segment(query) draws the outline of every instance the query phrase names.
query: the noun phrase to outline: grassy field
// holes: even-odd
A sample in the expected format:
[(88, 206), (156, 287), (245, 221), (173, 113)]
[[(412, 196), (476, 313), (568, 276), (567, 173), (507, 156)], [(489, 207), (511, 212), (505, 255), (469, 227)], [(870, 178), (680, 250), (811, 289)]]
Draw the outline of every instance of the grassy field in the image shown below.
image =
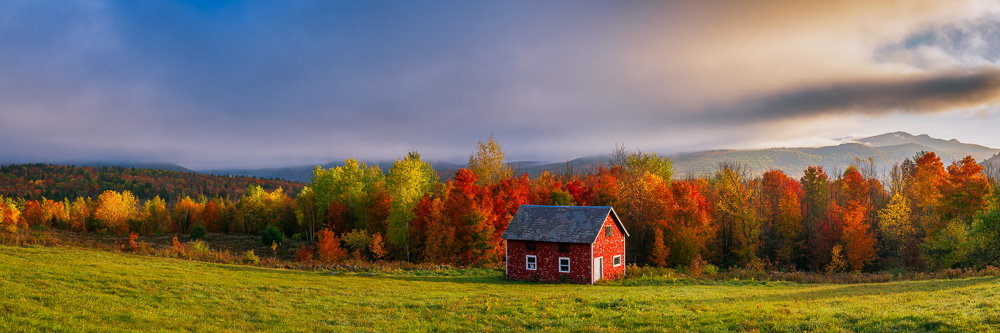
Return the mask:
[(62, 247), (0, 247), (0, 331), (287, 331), (520, 331), (540, 329), (570, 331), (1000, 331), (1000, 277), (845, 285), (803, 285), (770, 282), (734, 281), (704, 285), (683, 281), (654, 286), (535, 284), (503, 281), (499, 271), (478, 270), (384, 274), (308, 272), (216, 264)]

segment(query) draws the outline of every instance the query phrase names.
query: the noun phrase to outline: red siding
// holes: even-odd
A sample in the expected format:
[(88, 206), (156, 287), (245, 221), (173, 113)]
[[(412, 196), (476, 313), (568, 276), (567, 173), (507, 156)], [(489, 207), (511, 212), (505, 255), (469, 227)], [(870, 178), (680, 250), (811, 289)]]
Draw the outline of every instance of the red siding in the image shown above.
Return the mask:
[[(526, 241), (507, 240), (507, 275), (510, 280), (526, 280), (550, 282), (564, 282), (589, 283), (592, 263), (588, 258), (590, 257), (590, 244), (582, 244), (570, 243), (570, 253), (558, 252), (558, 243), (546, 242), (536, 242), (536, 251), (526, 251)], [(559, 273), (559, 257), (570, 257), (570, 273)], [(535, 255), (537, 262), (536, 270), (526, 270), (526, 255)]]
[[(594, 251), (593, 258), (603, 257), (603, 263), (604, 269), (602, 279), (611, 280), (624, 276), (625, 260), (625, 239), (624, 234), (609, 214), (594, 244)], [(612, 258), (616, 255), (621, 255), (621, 263), (618, 267), (614, 267)], [(604, 230), (604, 226), (612, 226), (612, 237), (606, 237)]]
[[(591, 268), (594, 258), (603, 257), (604, 270), (602, 279), (614, 279), (624, 275), (624, 235), (611, 216), (606, 217), (605, 225), (612, 225), (613, 235), (605, 238), (604, 226), (600, 229), (593, 244), (570, 244), (570, 253), (558, 253), (558, 243), (546, 242), (535, 242), (536, 248), (533, 252), (526, 249), (526, 241), (514, 240), (508, 240), (506, 244), (507, 264), (507, 275), (509, 279), (551, 282), (560, 282), (591, 283), (593, 275)], [(558, 270), (558, 257), (570, 257), (570, 273), (560, 273)], [(536, 255), (537, 270), (526, 270), (526, 255)], [(613, 255), (621, 255), (622, 261), (618, 267), (613, 267)]]

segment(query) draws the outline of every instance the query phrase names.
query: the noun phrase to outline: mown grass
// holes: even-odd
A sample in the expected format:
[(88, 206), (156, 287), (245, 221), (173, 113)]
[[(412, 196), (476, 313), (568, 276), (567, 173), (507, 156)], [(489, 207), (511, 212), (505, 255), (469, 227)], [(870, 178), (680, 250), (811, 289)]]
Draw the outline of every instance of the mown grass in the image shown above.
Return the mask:
[(529, 283), (504, 281), (496, 270), (457, 270), (438, 272), (404, 272), (399, 274), (310, 272), (217, 264), (63, 247), (0, 247), (0, 331), (336, 331), (520, 331), (540, 329), (570, 331), (1000, 331), (1000, 278), (995, 277), (860, 284), (797, 284), (777, 282), (713, 281), (707, 284), (661, 281), (655, 285), (608, 284), (595, 286)]

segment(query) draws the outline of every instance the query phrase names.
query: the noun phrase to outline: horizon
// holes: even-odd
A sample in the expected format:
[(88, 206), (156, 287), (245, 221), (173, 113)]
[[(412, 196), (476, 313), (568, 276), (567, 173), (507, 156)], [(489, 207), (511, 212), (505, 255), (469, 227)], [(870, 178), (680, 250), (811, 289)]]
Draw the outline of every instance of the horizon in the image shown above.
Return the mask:
[(478, 142), (493, 134), (511, 161), (557, 162), (610, 153), (616, 146), (668, 155), (709, 150), (831, 146), (861, 138), (899, 131), (1000, 148), (1000, 29), (1000, 3), (975, 0), (948, 2), (894, 0), (874, 3), (806, 3), (795, 1), (625, 4), (619, 3), (544, 2), (382, 4), (311, 1), (288, 3), (107, 1), (31, 2), (0, 3), (0, 44), (6, 51), (0, 58), (0, 164), (120, 161), (132, 163), (172, 163), (194, 170), (256, 169), (322, 165), (351, 158), (367, 161), (392, 161), (415, 149), (428, 160), (464, 164)]
[[(38, 163), (56, 165), (89, 166), (133, 166), (141, 168), (166, 169), (170, 168), (155, 167), (159, 165), (175, 166), (197, 173), (222, 175), (234, 172), (246, 171), (252, 173), (244, 174), (231, 174), (235, 176), (253, 176), (252, 172), (269, 170), (278, 171), (303, 168), (342, 166), (346, 159), (353, 159), (348, 157), (342, 160), (334, 160), (316, 163), (255, 168), (247, 167), (237, 167), (206, 169), (195, 169), (181, 164), (168, 161), (112, 160), (67, 161), (46, 162), (42, 161), (31, 161), (8, 163), (0, 163), (0, 166)], [(672, 159), (689, 154), (696, 154), (705, 152), (734, 150), (751, 151), (779, 149), (808, 149), (829, 147), (847, 144), (858, 144), (870, 147), (890, 147), (895, 145), (875, 145), (860, 141), (877, 137), (895, 134), (903, 134), (915, 138), (923, 137), (944, 142), (978, 146), (996, 151), (993, 156), (1000, 154), (1000, 148), (989, 147), (972, 142), (965, 142), (952, 138), (937, 138), (924, 133), (915, 135), (904, 131), (894, 131), (862, 138), (847, 139), (830, 146), (794, 147), (772, 147), (749, 149), (711, 149), (664, 154), (655, 153)], [(508, 158), (506, 164), (525, 163), (528, 167), (552, 165), (586, 159), (607, 157), (611, 152), (576, 157), (560, 161), (554, 160), (512, 160)], [(461, 167), (467, 166), (467, 160), (453, 161), (429, 158), (421, 158), (426, 162), (437, 167), (442, 163), (452, 164), (444, 168)], [(382, 166), (393, 163), (399, 159), (375, 160), (368, 160), (354, 159), (360, 162)], [(881, 164), (893, 161), (876, 161)], [(932, 151), (938, 150), (927, 146)], [(985, 161), (988, 157), (978, 162)], [(382, 170), (387, 172), (388, 168)]]

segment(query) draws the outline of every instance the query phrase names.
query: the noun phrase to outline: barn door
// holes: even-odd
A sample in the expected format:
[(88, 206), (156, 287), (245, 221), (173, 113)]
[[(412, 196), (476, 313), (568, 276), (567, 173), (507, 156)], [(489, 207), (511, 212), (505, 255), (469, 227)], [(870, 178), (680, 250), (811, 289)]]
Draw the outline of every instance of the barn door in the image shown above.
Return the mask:
[(593, 282), (597, 282), (598, 280), (602, 279), (603, 275), (603, 257), (597, 257), (599, 258), (594, 258), (593, 266), (592, 273), (593, 271), (593, 276), (592, 280)]

